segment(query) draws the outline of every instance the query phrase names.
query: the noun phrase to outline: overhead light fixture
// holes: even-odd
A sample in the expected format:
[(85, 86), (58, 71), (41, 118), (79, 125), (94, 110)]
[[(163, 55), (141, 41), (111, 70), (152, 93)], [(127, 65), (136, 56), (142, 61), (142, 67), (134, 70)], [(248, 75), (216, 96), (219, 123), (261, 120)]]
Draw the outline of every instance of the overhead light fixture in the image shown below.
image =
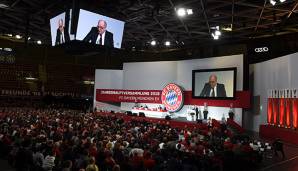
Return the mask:
[(186, 12), (185, 8), (178, 8), (177, 13), (178, 16), (182, 17), (186, 15)]
[(214, 40), (218, 40), (220, 35), (216, 35), (216, 33), (213, 33), (211, 34)]
[(23, 37), (19, 35), (14, 36), (18, 39), (21, 39)]
[(215, 33), (216, 36), (220, 36), (221, 34), (222, 33), (218, 30), (216, 30)]
[(43, 41), (39, 40), (38, 39), (37, 44), (42, 44), (42, 42)]
[(270, 2), (273, 6), (277, 3), (276, 2), (275, 0), (270, 0)]
[(28, 40), (32, 39), (30, 38), (32, 37), (28, 37)]
[(170, 46), (170, 41), (166, 41), (165, 44), (165, 46)]
[(8, 8), (9, 6), (3, 3), (0, 3), (0, 8)]
[(213, 39), (216, 40), (220, 39), (219, 38), (219, 36), (217, 35), (213, 35)]
[(154, 40), (152, 40), (150, 44), (153, 46), (157, 45), (156, 44), (156, 41)]
[(94, 85), (94, 81), (90, 81), (86, 80), (87, 81), (83, 81), (83, 84), (88, 85)]
[(7, 34), (8, 37), (12, 37), (14, 35), (10, 34)]
[(36, 80), (37, 80), (37, 78), (31, 77), (25, 77), (26, 80), (33, 80), (31, 81)]
[(280, 0), (281, 3), (285, 2), (287, 0)]
[(186, 12), (188, 15), (192, 15), (193, 14), (193, 10), (191, 9), (187, 9)]
[(221, 30), (228, 31), (230, 31), (228, 32), (232, 31), (232, 24), (231, 26), (223, 27), (222, 26)]

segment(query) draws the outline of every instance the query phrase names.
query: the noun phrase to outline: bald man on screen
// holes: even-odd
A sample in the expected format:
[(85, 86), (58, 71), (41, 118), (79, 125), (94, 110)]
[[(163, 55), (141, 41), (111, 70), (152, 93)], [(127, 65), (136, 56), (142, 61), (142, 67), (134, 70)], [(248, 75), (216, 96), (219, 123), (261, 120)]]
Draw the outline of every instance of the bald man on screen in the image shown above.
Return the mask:
[(92, 27), (90, 31), (83, 40), (83, 41), (90, 42), (94, 44), (96, 44), (109, 47), (114, 47), (113, 35), (114, 34), (108, 31), (107, 30), (107, 22), (103, 20), (99, 20), (97, 26), (98, 27)]
[(211, 74), (209, 78), (209, 82), (207, 83), (205, 83), (204, 87), (200, 94), (200, 96), (205, 97), (226, 97), (226, 92), (224, 84), (217, 83), (217, 76), (215, 74)]

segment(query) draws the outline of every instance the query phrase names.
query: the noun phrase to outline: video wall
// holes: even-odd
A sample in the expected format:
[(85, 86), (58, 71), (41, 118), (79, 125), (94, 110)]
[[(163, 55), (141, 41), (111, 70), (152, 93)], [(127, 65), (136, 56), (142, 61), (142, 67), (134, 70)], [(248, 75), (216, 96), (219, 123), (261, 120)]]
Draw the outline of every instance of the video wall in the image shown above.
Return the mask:
[(51, 30), (52, 46), (54, 46), (66, 43), (72, 40), (77, 40), (86, 42), (91, 43), (95, 45), (108, 47), (113, 48), (121, 48), (124, 26), (125, 22), (112, 18), (102, 15), (81, 9), (80, 8), (76, 31), (75, 35), (70, 35), (70, 28), (69, 28), (72, 18), (70, 14), (68, 18), (66, 13), (64, 12), (52, 18), (50, 21)]
[(195, 98), (209, 98), (216, 99), (233, 98), (235, 97), (236, 83), (236, 75), (237, 69), (235, 68), (221, 68), (219, 69), (213, 69), (197, 70), (193, 70), (192, 75), (192, 96)]

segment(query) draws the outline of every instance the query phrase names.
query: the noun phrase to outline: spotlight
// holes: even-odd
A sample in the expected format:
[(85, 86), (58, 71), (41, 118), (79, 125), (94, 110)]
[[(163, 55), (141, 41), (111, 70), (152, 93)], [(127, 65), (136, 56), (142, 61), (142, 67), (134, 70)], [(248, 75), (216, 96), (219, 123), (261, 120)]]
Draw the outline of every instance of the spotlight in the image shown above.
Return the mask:
[(217, 35), (214, 33), (211, 34), (214, 40), (218, 40), (219, 39), (219, 35)]
[(177, 13), (178, 16), (182, 17), (186, 15), (186, 12), (185, 8), (178, 8)]
[(32, 39), (30, 38), (32, 37), (28, 37), (28, 40)]
[(150, 44), (153, 46), (157, 45), (156, 44), (156, 41), (154, 40), (152, 40)]
[(216, 30), (215, 33), (216, 36), (220, 36), (221, 34), (222, 33), (218, 30)]
[(19, 35), (14, 36), (18, 39), (19, 39), (23, 38)]
[(10, 34), (7, 34), (8, 37), (12, 37), (14, 35)]
[(187, 9), (186, 12), (188, 15), (192, 15), (193, 14), (193, 10), (191, 9)]
[(277, 3), (276, 2), (275, 0), (270, 0), (270, 2), (273, 6)]
[(42, 42), (43, 41), (39, 40), (38, 39), (37, 44), (42, 44)]
[(170, 46), (170, 41), (166, 41), (165, 44), (165, 46)]
[(287, 0), (280, 0), (281, 3), (285, 2)]
[(214, 40), (218, 40), (219, 38), (220, 37), (216, 35), (214, 36), (213, 37)]

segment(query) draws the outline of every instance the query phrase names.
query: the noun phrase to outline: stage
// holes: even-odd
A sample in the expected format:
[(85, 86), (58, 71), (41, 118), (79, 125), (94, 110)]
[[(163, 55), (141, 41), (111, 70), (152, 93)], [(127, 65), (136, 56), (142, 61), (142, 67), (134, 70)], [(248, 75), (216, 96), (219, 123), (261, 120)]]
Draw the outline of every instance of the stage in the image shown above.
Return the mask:
[(282, 141), (293, 144), (298, 145), (298, 131), (291, 128), (285, 128), (276, 126), (266, 125), (260, 125), (260, 133), (259, 131), (260, 137), (273, 140), (277, 138), (280, 138)]

